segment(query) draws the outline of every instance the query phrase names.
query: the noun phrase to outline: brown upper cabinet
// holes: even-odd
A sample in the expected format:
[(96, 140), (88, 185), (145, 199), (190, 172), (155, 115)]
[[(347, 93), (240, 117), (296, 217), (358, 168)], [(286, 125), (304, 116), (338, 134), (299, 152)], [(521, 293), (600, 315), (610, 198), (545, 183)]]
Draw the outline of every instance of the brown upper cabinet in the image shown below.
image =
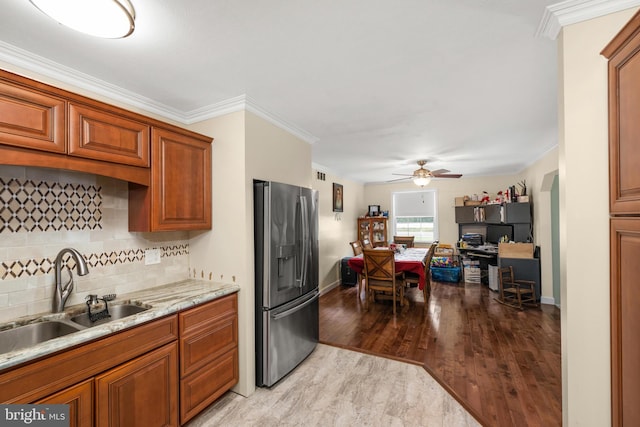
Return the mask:
[(150, 125), (128, 117), (122, 114), (120, 109), (110, 112), (74, 103), (69, 103), (69, 137), (68, 154), (76, 156), (111, 162), (126, 164), (134, 166), (149, 167), (149, 145)]
[(211, 228), (211, 138), (135, 113), (4, 71), (0, 70), (0, 164), (54, 168), (79, 171), (116, 178), (130, 182), (129, 209), (130, 231), (206, 230)]
[(0, 143), (18, 147), (32, 148), (61, 154), (66, 152), (65, 137), (65, 99), (30, 88), (24, 87), (4, 79), (0, 81)]
[(610, 211), (612, 215), (627, 214), (640, 214), (640, 175), (637, 171), (640, 163), (640, 119), (640, 77), (640, 18), (640, 14), (637, 14), (623, 30), (607, 45), (602, 54), (609, 59), (608, 65), (609, 93), (609, 135)]
[(211, 228), (211, 139), (197, 134), (185, 131), (177, 132), (165, 129), (152, 128), (152, 175), (150, 187), (129, 183), (129, 231), (139, 231), (203, 230)]

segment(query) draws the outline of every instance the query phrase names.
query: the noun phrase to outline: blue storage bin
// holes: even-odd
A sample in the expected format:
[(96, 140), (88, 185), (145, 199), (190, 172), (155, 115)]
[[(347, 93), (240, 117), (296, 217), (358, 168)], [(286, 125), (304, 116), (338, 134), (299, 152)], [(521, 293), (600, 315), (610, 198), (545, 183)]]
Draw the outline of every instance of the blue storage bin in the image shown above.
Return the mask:
[(447, 282), (452, 283), (459, 283), (461, 274), (460, 267), (431, 267), (431, 276), (433, 281)]

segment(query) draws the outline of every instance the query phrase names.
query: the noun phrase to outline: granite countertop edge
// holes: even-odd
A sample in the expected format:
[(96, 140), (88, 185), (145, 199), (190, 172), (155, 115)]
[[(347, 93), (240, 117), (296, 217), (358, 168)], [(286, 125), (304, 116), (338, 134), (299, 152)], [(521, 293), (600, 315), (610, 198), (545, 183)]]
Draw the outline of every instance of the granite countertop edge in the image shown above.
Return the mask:
[[(148, 310), (97, 326), (90, 327), (58, 338), (52, 339), (36, 345), (11, 352), (0, 354), (0, 371), (62, 350), (136, 326), (183, 310), (240, 291), (239, 285), (205, 281), (203, 280), (188, 279), (186, 280), (125, 294), (118, 295), (114, 301), (109, 303), (113, 305), (127, 303), (146, 306), (151, 306)], [(67, 307), (64, 313), (49, 314), (45, 313), (21, 318), (14, 321), (0, 324), (0, 330), (32, 323), (53, 320), (66, 320), (75, 313), (84, 310), (84, 304)]]

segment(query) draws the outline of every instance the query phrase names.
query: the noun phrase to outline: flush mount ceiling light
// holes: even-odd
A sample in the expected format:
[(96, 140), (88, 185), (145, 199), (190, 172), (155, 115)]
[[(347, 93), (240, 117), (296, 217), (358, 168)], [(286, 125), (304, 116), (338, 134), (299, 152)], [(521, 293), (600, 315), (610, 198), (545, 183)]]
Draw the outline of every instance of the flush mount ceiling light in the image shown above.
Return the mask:
[(30, 0), (32, 4), (44, 13), (61, 24), (78, 31), (91, 35), (104, 38), (121, 38), (126, 37), (132, 33), (134, 29), (135, 12), (129, 0)]

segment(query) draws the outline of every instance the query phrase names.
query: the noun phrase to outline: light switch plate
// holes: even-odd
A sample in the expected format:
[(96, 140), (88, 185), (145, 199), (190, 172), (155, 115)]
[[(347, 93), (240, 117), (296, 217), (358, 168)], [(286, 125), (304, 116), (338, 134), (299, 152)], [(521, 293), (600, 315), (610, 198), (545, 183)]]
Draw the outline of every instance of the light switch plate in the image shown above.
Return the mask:
[(159, 264), (161, 261), (160, 257), (161, 259), (160, 249), (149, 249), (145, 250), (145, 265)]

